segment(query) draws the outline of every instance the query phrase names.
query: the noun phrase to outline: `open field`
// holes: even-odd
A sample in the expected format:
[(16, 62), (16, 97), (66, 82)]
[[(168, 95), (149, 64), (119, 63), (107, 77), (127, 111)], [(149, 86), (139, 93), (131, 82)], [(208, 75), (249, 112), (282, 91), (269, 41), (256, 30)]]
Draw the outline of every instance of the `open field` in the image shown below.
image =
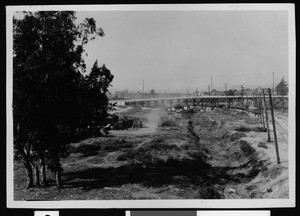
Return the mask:
[(276, 158), (274, 142), (267, 142), (267, 134), (256, 118), (243, 111), (218, 109), (207, 112), (185, 113), (169, 112), (156, 108), (127, 108), (117, 111), (122, 115), (128, 115), (142, 119), (143, 127), (138, 129), (132, 128), (125, 130), (111, 131), (107, 137), (92, 137), (77, 143), (71, 143), (71, 155), (62, 159), (64, 187), (60, 190), (56, 189), (53, 175), (49, 172), (50, 186), (46, 188), (36, 188), (26, 189), (25, 169), (22, 164), (16, 163), (14, 169), (15, 200), (84, 200), (127, 199), (243, 199), (288, 198), (288, 137), (286, 132), (288, 128), (287, 114), (276, 114), (276, 119), (280, 125), (278, 138), (281, 162), (280, 166), (276, 162)]

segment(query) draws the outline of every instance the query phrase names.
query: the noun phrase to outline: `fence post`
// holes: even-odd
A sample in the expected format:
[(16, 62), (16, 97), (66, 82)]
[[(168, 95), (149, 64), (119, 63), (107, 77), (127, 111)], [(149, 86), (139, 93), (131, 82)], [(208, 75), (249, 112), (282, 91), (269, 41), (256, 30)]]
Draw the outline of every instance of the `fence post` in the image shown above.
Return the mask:
[(264, 108), (265, 112), (265, 120), (267, 128), (268, 138), (268, 142), (271, 142), (270, 134), (269, 123), (268, 117), (267, 106), (266, 100), (265, 96), (264, 89), (262, 89), (263, 99)]
[(274, 111), (273, 103), (272, 101), (271, 90), (269, 87), (268, 91), (269, 89), (269, 97), (271, 110), (271, 114), (273, 127), (274, 138), (276, 151), (277, 159), (277, 163), (280, 164), (280, 161), (279, 152), (277, 139), (276, 128), (275, 124)]

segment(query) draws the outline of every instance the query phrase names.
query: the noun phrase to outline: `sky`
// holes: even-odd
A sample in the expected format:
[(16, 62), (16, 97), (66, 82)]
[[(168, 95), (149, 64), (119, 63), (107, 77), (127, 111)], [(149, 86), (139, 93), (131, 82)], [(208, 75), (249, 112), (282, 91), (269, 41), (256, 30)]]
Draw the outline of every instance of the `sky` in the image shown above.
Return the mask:
[(288, 78), (288, 11), (227, 11), (148, 11), (77, 11), (77, 20), (81, 21), (86, 17), (93, 17), (96, 21), (97, 26), (103, 28), (105, 36), (90, 42), (85, 48), (87, 53), (86, 62), (89, 69), (98, 58), (98, 64), (105, 64), (115, 77), (112, 83), (112, 90), (123, 90), (142, 91), (144, 82), (145, 92), (154, 89), (158, 91), (182, 91), (207, 90), (212, 81), (213, 89), (224, 90), (226, 82), (227, 88), (237, 88), (241, 85), (252, 88), (260, 86), (265, 87), (272, 87), (274, 71), (275, 84), (279, 83), (282, 77)]

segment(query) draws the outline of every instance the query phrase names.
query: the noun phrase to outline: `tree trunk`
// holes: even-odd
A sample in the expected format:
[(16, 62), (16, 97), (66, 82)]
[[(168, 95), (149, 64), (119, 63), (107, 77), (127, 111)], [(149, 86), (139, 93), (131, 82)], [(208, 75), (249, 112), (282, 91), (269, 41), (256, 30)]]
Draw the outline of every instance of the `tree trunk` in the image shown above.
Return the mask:
[(27, 188), (28, 189), (34, 186), (33, 181), (33, 172), (32, 167), (30, 161), (27, 160), (24, 164), (25, 164), (25, 166), (27, 173), (27, 185), (28, 183)]
[(55, 172), (56, 180), (56, 185), (58, 189), (60, 189), (62, 185), (61, 184), (61, 171), (59, 170)]
[(41, 159), (41, 168), (42, 178), (42, 182), (45, 187), (49, 185), (48, 184), (46, 176), (46, 168), (45, 159), (43, 156)]
[(40, 187), (40, 176), (39, 169), (38, 165), (35, 165), (35, 176), (36, 186), (39, 187)]

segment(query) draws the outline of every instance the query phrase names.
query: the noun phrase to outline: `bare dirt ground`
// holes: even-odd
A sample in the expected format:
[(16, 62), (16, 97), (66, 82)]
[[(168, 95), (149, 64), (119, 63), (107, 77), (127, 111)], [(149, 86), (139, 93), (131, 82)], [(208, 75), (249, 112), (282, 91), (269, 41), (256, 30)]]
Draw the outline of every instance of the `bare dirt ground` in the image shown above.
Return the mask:
[(274, 140), (271, 132), (272, 142), (267, 142), (267, 133), (262, 130), (257, 118), (251, 116), (244, 112), (232, 110), (214, 110), (209, 112), (187, 113), (169, 113), (164, 110), (155, 108), (144, 108), (137, 110), (127, 108), (117, 111), (122, 114), (142, 118), (144, 128), (119, 131), (112, 131), (107, 137), (93, 137), (71, 145), (71, 155), (62, 160), (64, 171), (63, 176), (64, 188), (57, 190), (54, 185), (54, 179), (49, 172), (48, 177), (52, 186), (45, 188), (33, 188), (26, 191), (25, 178), (25, 171), (22, 164), (15, 164), (15, 200), (70, 200), (141, 199), (251, 199), (288, 198), (288, 140), (287, 131), (288, 127), (287, 114), (276, 113), (278, 140), (281, 164), (277, 164)]

